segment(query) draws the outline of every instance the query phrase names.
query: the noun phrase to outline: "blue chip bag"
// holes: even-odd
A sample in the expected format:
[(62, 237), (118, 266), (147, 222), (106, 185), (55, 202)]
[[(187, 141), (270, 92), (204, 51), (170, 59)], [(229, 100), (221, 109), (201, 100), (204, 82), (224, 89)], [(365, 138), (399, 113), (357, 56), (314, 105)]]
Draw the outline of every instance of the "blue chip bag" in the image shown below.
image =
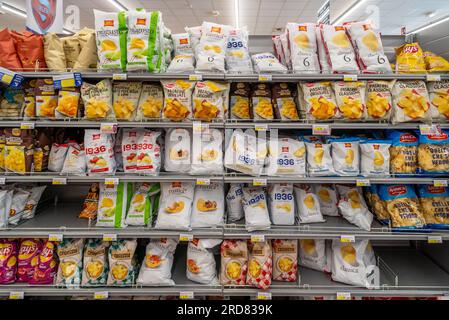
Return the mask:
[(373, 184), (368, 187), (365, 187), (369, 190), (367, 190), (367, 194), (369, 194), (369, 198), (368, 201), (371, 208), (371, 211), (374, 213), (376, 218), (380, 223), (384, 225), (388, 225), (390, 222), (390, 217), (388, 212), (386, 206), (385, 202), (380, 199), (379, 192), (379, 186), (375, 184)]
[(427, 228), (442, 229), (449, 229), (449, 187), (436, 187), (432, 185), (419, 185), (418, 190), (419, 198), (423, 214), (426, 224)]
[(419, 169), (419, 173), (425, 174), (430, 173), (434, 174), (445, 173), (449, 173), (449, 131), (445, 130), (442, 130), (441, 135), (419, 135), (418, 160)]
[(391, 140), (392, 144), (390, 148), (390, 170), (391, 174), (401, 175), (412, 174), (416, 174), (418, 166), (418, 160), (417, 156), (418, 152), (418, 138), (412, 133), (393, 130), (387, 132), (387, 139)]

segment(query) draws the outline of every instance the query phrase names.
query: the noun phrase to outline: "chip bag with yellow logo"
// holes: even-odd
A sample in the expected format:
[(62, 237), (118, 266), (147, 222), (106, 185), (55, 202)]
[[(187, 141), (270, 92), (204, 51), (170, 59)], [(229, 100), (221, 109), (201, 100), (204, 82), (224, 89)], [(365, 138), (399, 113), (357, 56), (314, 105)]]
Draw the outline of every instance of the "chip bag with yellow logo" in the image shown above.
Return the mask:
[(449, 70), (449, 61), (448, 61), (442, 57), (437, 55), (432, 52), (428, 51), (424, 52), (424, 58), (426, 66), (427, 71), (430, 72), (448, 72)]
[(53, 284), (56, 275), (58, 270), (58, 258), (56, 252), (57, 247), (55, 243), (47, 240), (43, 244), (42, 250), (39, 252), (37, 263), (34, 270), (33, 277), (29, 282), (31, 284), (41, 284), (39, 285), (48, 284)]
[(288, 36), (291, 53), (292, 67), (294, 72), (318, 73), (320, 69), (317, 52), (317, 44), (315, 27), (315, 23), (287, 23), (286, 28)]
[(5, 285), (3, 284), (8, 284), (16, 282), (16, 276), (18, 257), (18, 245), (16, 240), (0, 239), (0, 284)]
[(332, 216), (338, 216), (338, 198), (337, 193), (334, 186), (330, 184), (315, 184), (313, 187), (313, 193), (317, 195), (319, 200), (320, 208), (323, 215)]
[(298, 266), (298, 259), (297, 255), (298, 251), (298, 240), (285, 240), (278, 239), (272, 240), (273, 256), (273, 280), (276, 281), (292, 282), (296, 282), (298, 275), (297, 276)]
[(85, 119), (92, 120), (114, 120), (115, 118), (113, 109), (112, 104), (112, 84), (109, 78), (101, 81), (94, 85), (84, 82), (81, 87), (81, 95), (84, 105), (84, 115)]
[(320, 208), (320, 204), (317, 195), (313, 193), (312, 187), (310, 185), (300, 184), (294, 184), (294, 189), (296, 204), (297, 209), (299, 217), (301, 223), (309, 223), (324, 222), (324, 220)]
[(390, 170), (390, 156), (389, 149), (391, 145), (391, 140), (365, 140), (360, 142), (361, 162), (361, 175), (367, 177), (376, 177), (389, 176)]
[(141, 82), (114, 82), (112, 90), (113, 96), (113, 106), (115, 117), (119, 120), (134, 120), (140, 95), (141, 94), (142, 84)]
[(449, 171), (449, 131), (445, 130), (441, 130), (440, 134), (419, 135), (418, 158), (418, 169), (419, 173), (423, 173), (427, 174), (432, 173), (440, 173), (447, 174)]
[(328, 140), (332, 143), (332, 157), (333, 167), (337, 175), (342, 176), (358, 176), (360, 172), (360, 163), (359, 138), (336, 138)]
[(101, 240), (103, 239), (87, 239), (84, 249), (83, 264), (82, 286), (102, 286), (106, 285), (109, 270), (108, 261), (108, 248), (111, 243)]
[(220, 283), (222, 285), (245, 285), (248, 268), (248, 248), (246, 240), (224, 240), (220, 246), (221, 258)]
[(223, 83), (208, 81), (200, 81), (196, 83), (192, 98), (193, 102), (193, 118), (204, 121), (209, 121), (221, 118), (222, 120), (224, 116), (223, 103), (223, 92), (226, 88)]
[(229, 73), (239, 73), (248, 74), (253, 72), (251, 58), (249, 54), (248, 45), (248, 31), (246, 27), (235, 29), (231, 29), (229, 35), (227, 47), (226, 52), (226, 67)]
[(332, 83), (338, 107), (343, 119), (348, 120), (358, 120), (366, 118), (365, 101), (365, 90), (366, 86), (365, 82), (359, 81), (353, 82), (337, 81)]
[(271, 219), (274, 225), (294, 225), (295, 221), (295, 204), (293, 192), (293, 184), (281, 183), (279, 184), (273, 184), (269, 185), (268, 189), (268, 193)]
[(61, 286), (69, 288), (78, 287), (81, 285), (82, 270), (83, 264), (82, 265), (83, 249), (84, 239), (63, 239), (57, 246), (57, 252), (59, 259), (59, 266), (56, 281), (56, 286)]
[(337, 190), (339, 194), (340, 200), (338, 204), (339, 211), (342, 216), (349, 222), (365, 230), (369, 231), (373, 220), (373, 215), (369, 210), (363, 196), (362, 189), (358, 187), (342, 185), (337, 185)]
[(131, 239), (129, 240), (122, 239), (112, 242), (109, 248), (108, 256), (109, 264), (109, 271), (107, 281), (107, 286), (130, 286), (136, 282), (137, 262), (135, 253), (137, 246), (137, 239)]
[(18, 257), (17, 282), (28, 283), (33, 278), (36, 266), (38, 262), (38, 257), (42, 249), (42, 242), (38, 239), (21, 239)]
[(155, 82), (147, 83), (144, 82), (142, 86), (141, 93), (139, 99), (135, 120), (137, 121), (155, 119), (161, 118), (161, 113), (163, 106), (164, 100), (164, 96), (162, 87), (159, 83)]
[(331, 144), (322, 142), (321, 140), (313, 141), (307, 138), (304, 138), (307, 152), (307, 171), (310, 176), (331, 176), (335, 174), (333, 163), (331, 155)]
[(392, 108), (392, 92), (394, 81), (373, 80), (369, 80), (366, 84), (366, 114), (368, 120), (389, 120)]
[(310, 120), (316, 120), (320, 121), (337, 119), (340, 118), (340, 113), (337, 107), (337, 103), (335, 99), (335, 96), (333, 91), (331, 82), (310, 82), (308, 83), (301, 83), (297, 86), (300, 87), (303, 94), (303, 99), (305, 103), (306, 110), (306, 118)]
[(430, 119), (430, 111), (429, 113), (430, 106), (428, 93), (425, 82), (420, 80), (398, 80), (395, 84), (393, 90), (393, 95), (394, 99), (392, 120), (393, 124), (398, 123), (412, 121), (420, 121), (424, 122)]
[(271, 136), (268, 145), (268, 163), (266, 170), (267, 175), (272, 176), (305, 176), (306, 172), (306, 147), (303, 141), (284, 137), (275, 138)]
[(162, 118), (167, 119), (174, 121), (181, 121), (185, 119), (189, 118), (192, 112), (192, 93), (196, 82), (181, 80), (165, 80), (161, 81), (164, 91), (164, 105), (162, 114)]
[(419, 44), (416, 42), (414, 43), (407, 43), (395, 49), (396, 53), (396, 73), (426, 73), (426, 66), (423, 52)]
[(272, 249), (270, 241), (265, 241), (263, 242), (258, 242), (254, 243), (250, 242), (248, 245), (249, 253), (248, 266), (248, 270), (246, 279), (246, 283), (251, 286), (261, 289), (268, 289), (271, 284), (272, 273), (273, 268), (272, 263)]
[(203, 22), (201, 29), (201, 37), (196, 52), (196, 71), (201, 72), (225, 72), (225, 58), (229, 35), (231, 28), (230, 26), (207, 22)]
[(449, 187), (437, 187), (430, 185), (419, 185), (418, 190), (419, 198), (424, 218), (426, 223), (426, 227), (438, 229), (445, 229), (449, 228)]
[(243, 187), (243, 197), (242, 202), (245, 215), (245, 226), (248, 231), (263, 230), (270, 229), (271, 225), (267, 204), (265, 189), (260, 187)]
[(429, 82), (428, 85), (428, 90), (430, 98), (430, 115), (433, 120), (440, 121), (449, 120), (449, 80), (441, 80), (443, 81)]

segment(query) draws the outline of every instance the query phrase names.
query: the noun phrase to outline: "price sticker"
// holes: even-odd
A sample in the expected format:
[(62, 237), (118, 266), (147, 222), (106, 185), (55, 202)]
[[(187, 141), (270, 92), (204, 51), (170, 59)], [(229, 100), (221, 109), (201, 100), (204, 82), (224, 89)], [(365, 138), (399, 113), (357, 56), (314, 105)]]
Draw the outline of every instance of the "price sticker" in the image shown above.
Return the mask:
[(184, 300), (190, 300), (194, 298), (194, 293), (191, 291), (181, 291), (179, 295), (179, 299)]
[(53, 76), (53, 82), (55, 89), (59, 89), (71, 87), (80, 87), (82, 84), (82, 78), (80, 73), (65, 73)]
[(12, 88), (20, 88), (25, 78), (21, 75), (14, 72), (5, 68), (0, 67), (0, 82), (1, 82), (7, 85)]
[(337, 300), (351, 300), (351, 293), (349, 292), (337, 292), (336, 295)]
[(6, 178), (2, 177), (1, 179), (0, 177), (0, 185), (5, 185), (6, 183)]
[(264, 242), (265, 240), (265, 235), (257, 234), (252, 234), (251, 237), (251, 242), (255, 243), (260, 242)]
[(422, 135), (440, 135), (441, 131), (439, 127), (436, 125), (419, 125), (420, 133)]
[(189, 76), (189, 80), (192, 81), (202, 81), (203, 79), (203, 78), (202, 74), (190, 74)]
[(258, 77), (258, 81), (262, 82), (271, 81), (272, 81), (272, 75), (270, 74), (260, 74)]
[(101, 133), (106, 134), (115, 134), (117, 131), (118, 124), (116, 123), (101, 123), (100, 128)]
[(103, 300), (108, 299), (109, 296), (108, 291), (101, 291), (99, 292), (95, 292), (94, 295), (94, 299), (97, 300)]
[(116, 241), (117, 239), (117, 234), (104, 234), (103, 237), (103, 241)]
[(61, 242), (63, 239), (63, 234), (49, 234), (48, 239), (49, 241), (56, 242)]
[(66, 185), (67, 183), (67, 178), (63, 178), (57, 177), (58, 178), (54, 177), (56, 178), (52, 178), (52, 185)]
[(340, 240), (343, 243), (354, 243), (355, 241), (355, 236), (353, 235), (341, 235)]
[(22, 130), (29, 129), (33, 129), (35, 128), (35, 124), (32, 122), (22, 122), (20, 125), (20, 129), (24, 129)]
[(355, 74), (346, 74), (343, 76), (343, 80), (347, 82), (351, 82), (358, 81), (358, 76)]
[(24, 292), (22, 291), (11, 291), (9, 295), (9, 299), (14, 300), (23, 300), (24, 298)]
[(448, 185), (448, 180), (434, 180), (433, 183), (434, 187), (447, 187)]
[(266, 186), (267, 184), (267, 179), (260, 178), (256, 178), (254, 179), (253, 180), (253, 186)]
[(127, 80), (127, 74), (125, 73), (114, 73), (112, 77), (113, 80)]
[(187, 241), (192, 241), (194, 237), (193, 238), (193, 234), (180, 234), (179, 237), (179, 241), (184, 241), (189, 242)]
[(105, 185), (110, 186), (114, 186), (119, 184), (119, 178), (105, 178)]
[(267, 131), (268, 129), (268, 124), (264, 123), (260, 123), (262, 124), (255, 124), (255, 131)]
[(257, 295), (257, 300), (270, 300), (272, 299), (272, 295), (271, 292), (258, 292)]
[(197, 178), (196, 181), (196, 185), (210, 185), (210, 179), (206, 178)]
[(356, 186), (359, 187), (366, 187), (371, 185), (369, 179), (357, 179), (356, 182)]
[(430, 82), (441, 81), (441, 75), (428, 74), (426, 77), (427, 82)]
[(203, 125), (201, 121), (193, 121), (192, 125), (193, 133), (197, 134), (201, 134), (204, 128), (203, 129)]
[(312, 131), (313, 135), (331, 135), (331, 129), (329, 125), (321, 124), (317, 125), (313, 125), (312, 127)]
[(428, 236), (428, 241), (426, 241), (430, 244), (441, 244), (443, 241), (441, 236)]

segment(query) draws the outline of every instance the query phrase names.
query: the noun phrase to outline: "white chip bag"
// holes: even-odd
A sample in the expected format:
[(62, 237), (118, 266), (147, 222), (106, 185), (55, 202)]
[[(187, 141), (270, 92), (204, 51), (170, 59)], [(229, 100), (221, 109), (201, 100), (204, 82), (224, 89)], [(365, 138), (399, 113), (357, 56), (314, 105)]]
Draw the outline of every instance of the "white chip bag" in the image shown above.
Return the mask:
[(222, 183), (211, 182), (209, 185), (197, 185), (195, 188), (191, 220), (191, 228), (216, 227), (223, 224), (225, 208), (224, 207), (224, 189)]

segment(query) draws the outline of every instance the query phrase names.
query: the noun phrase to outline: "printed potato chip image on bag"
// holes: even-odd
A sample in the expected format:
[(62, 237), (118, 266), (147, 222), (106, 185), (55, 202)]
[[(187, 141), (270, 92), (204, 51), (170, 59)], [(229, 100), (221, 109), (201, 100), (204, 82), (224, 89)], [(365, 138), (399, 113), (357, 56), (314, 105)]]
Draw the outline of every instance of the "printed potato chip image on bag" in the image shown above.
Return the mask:
[(272, 53), (268, 52), (263, 53), (255, 54), (251, 56), (255, 72), (258, 73), (269, 73), (267, 74), (274, 73), (287, 73), (288, 69), (283, 65), (279, 61)]
[(449, 80), (443, 80), (441, 81), (429, 82), (427, 85), (430, 98), (430, 115), (433, 120), (447, 121), (449, 118)]
[(267, 204), (265, 189), (261, 187), (243, 187), (243, 197), (242, 202), (245, 215), (245, 226), (248, 231), (263, 230), (270, 229), (271, 225)]
[(120, 228), (125, 227), (125, 217), (132, 193), (132, 185), (129, 183), (120, 182), (115, 185), (107, 185), (104, 183), (100, 183), (99, 187), (100, 189), (98, 210), (96, 224), (97, 227)]
[(242, 202), (243, 198), (243, 184), (232, 184), (231, 182), (228, 192), (226, 196), (226, 204), (228, 216), (228, 221), (234, 222), (235, 221), (241, 220), (244, 216), (243, 206)]
[(306, 147), (303, 141), (301, 141), (294, 139), (281, 137), (278, 139), (270, 138), (268, 145), (268, 165), (266, 169), (267, 175), (272, 176), (284, 176), (288, 175), (305, 176), (306, 172)]
[(6, 172), (14, 172), (22, 175), (33, 171), (34, 147), (34, 143), (31, 129), (7, 128), (4, 130), (5, 136), (4, 163)]
[(191, 81), (179, 80), (165, 80), (161, 81), (164, 91), (164, 105), (162, 114), (162, 118), (167, 119), (174, 121), (180, 121), (189, 118), (189, 116), (192, 112), (192, 94), (195, 84), (195, 83)]
[(417, 137), (411, 133), (396, 131), (388, 131), (387, 138), (391, 140), (392, 144), (390, 148), (390, 170), (392, 174), (416, 174), (418, 167), (418, 146), (419, 142)]
[(81, 96), (83, 101), (84, 107), (84, 118), (90, 120), (114, 120), (115, 117), (112, 105), (112, 84), (110, 80), (106, 79), (101, 81), (94, 85), (84, 82), (81, 87)]
[(399, 47), (395, 49), (396, 55), (396, 73), (426, 73), (426, 66), (423, 51), (418, 42), (412, 43), (406, 43)]
[(298, 240), (278, 240), (272, 240), (273, 260), (273, 274), (272, 276), (274, 281), (292, 282), (296, 282), (297, 280), (298, 263), (297, 259), (298, 249)]
[(295, 100), (293, 91), (290, 88), (288, 83), (275, 83), (272, 87), (272, 97), (273, 107), (277, 118), (284, 120), (298, 120), (299, 117)]
[(248, 268), (248, 248), (246, 240), (224, 240), (221, 245), (220, 249), (221, 255), (220, 284), (223, 285), (245, 285)]
[(186, 275), (188, 279), (198, 283), (209, 285), (218, 285), (218, 280), (216, 272), (216, 264), (214, 255), (212, 249), (220, 244), (223, 241), (219, 239), (194, 239), (189, 242), (187, 250), (187, 262)]
[(85, 175), (87, 167), (86, 161), (85, 150), (84, 145), (70, 144), (61, 170), (61, 174), (81, 175)]
[(84, 142), (86, 156), (87, 168), (88, 174), (113, 174), (116, 168), (116, 164), (114, 154), (114, 149), (113, 138), (111, 134), (105, 134), (100, 131), (102, 130), (89, 129), (85, 129)]
[(321, 141), (313, 141), (305, 138), (306, 151), (307, 159), (307, 171), (310, 176), (330, 176), (335, 174), (333, 163), (331, 155), (331, 143), (324, 143)]
[(248, 43), (248, 31), (246, 27), (235, 29), (231, 29), (229, 34), (227, 46), (226, 51), (226, 68), (229, 73), (240, 73), (247, 74), (252, 73), (252, 65), (251, 58), (249, 54)]
[(301, 72), (316, 73), (320, 71), (320, 67), (317, 54), (317, 44), (315, 28), (315, 24), (311, 23), (287, 23), (286, 28), (289, 41), (289, 45), (291, 52), (292, 68), (294, 72)]
[(53, 284), (58, 271), (58, 258), (56, 253), (57, 247), (55, 243), (48, 241), (44, 241), (42, 248), (37, 258), (37, 262), (34, 268), (33, 277), (29, 282), (31, 284), (38, 284), (42, 285), (47, 284)]
[(197, 185), (195, 188), (192, 211), (191, 222), (191, 228), (217, 227), (223, 224), (225, 208), (224, 193), (224, 188), (222, 183), (216, 183), (212, 182), (208, 185)]
[(269, 210), (271, 218), (272, 223), (275, 225), (294, 225), (295, 221), (295, 202), (293, 192), (293, 185), (285, 183), (280, 183), (278, 184), (270, 184), (267, 191), (268, 195), (270, 210)]
[(129, 240), (121, 239), (111, 243), (108, 254), (109, 270), (107, 281), (107, 286), (129, 286), (135, 283), (137, 270), (137, 263), (135, 253), (137, 246), (137, 242), (134, 238)]
[(358, 120), (366, 118), (365, 101), (365, 89), (366, 83), (361, 81), (355, 82), (336, 81), (332, 83), (333, 88), (334, 90), (338, 108), (344, 120)]
[(271, 285), (271, 281), (273, 269), (272, 252), (271, 241), (266, 241), (264, 242), (258, 242), (254, 243), (250, 242), (248, 245), (249, 256), (248, 263), (248, 270), (247, 274), (246, 283), (251, 286), (261, 289), (267, 289)]
[(425, 224), (425, 220), (421, 210), (418, 198), (412, 185), (379, 185), (379, 195), (381, 200), (384, 201), (387, 210), (391, 220), (391, 225), (393, 228), (404, 229), (411, 229), (422, 228)]
[(366, 177), (381, 176), (389, 176), (390, 170), (390, 154), (389, 150), (391, 145), (391, 140), (365, 140), (360, 142), (361, 164), (360, 168), (361, 170), (361, 175)]
[(332, 216), (339, 216), (338, 209), (338, 196), (334, 185), (328, 184), (316, 184), (312, 186), (313, 190), (313, 193), (317, 195), (319, 202), (321, 211), (323, 215)]
[(370, 80), (366, 82), (366, 115), (368, 120), (389, 120), (392, 108), (392, 89), (395, 81)]
[(168, 130), (165, 135), (165, 152), (164, 163), (165, 171), (172, 172), (189, 172), (191, 168), (191, 159), (192, 155), (191, 146), (191, 133), (186, 129), (178, 128), (174, 128)]
[(72, 287), (78, 287), (81, 285), (81, 281), (83, 264), (82, 262), (83, 254), (84, 239), (63, 239), (57, 246), (57, 252), (59, 260), (59, 265), (56, 282), (56, 286), (61, 286), (69, 288)]
[(38, 239), (21, 239), (18, 257), (17, 270), (17, 282), (22, 283), (29, 283), (33, 277), (38, 260), (38, 257), (42, 249), (42, 242)]
[(121, 142), (122, 153), (121, 151), (123, 166), (123, 171), (127, 173), (135, 173), (137, 169), (138, 146), (138, 142), (139, 136), (143, 134), (143, 129), (140, 128), (136, 129), (130, 129), (124, 128), (122, 132), (122, 144)]
[(85, 244), (83, 256), (83, 263), (82, 286), (102, 286), (106, 285), (109, 270), (108, 261), (108, 250), (110, 243), (102, 240), (103, 239), (88, 239)]
[(209, 121), (220, 118), (223, 119), (224, 115), (223, 104), (223, 98), (222, 93), (226, 88), (224, 84), (218, 82), (206, 81), (200, 81), (196, 83), (192, 98), (193, 102), (193, 118), (198, 119), (204, 121)]
[(115, 117), (119, 120), (134, 120), (141, 92), (142, 86), (142, 82), (114, 82), (112, 90), (113, 98), (113, 106)]
[(65, 88), (58, 91), (58, 103), (55, 112), (56, 118), (77, 118), (79, 109), (80, 93), (79, 88)]
[(251, 102), (253, 110), (254, 120), (267, 120), (274, 119), (274, 114), (272, 100), (271, 91), (268, 85), (264, 83), (258, 83), (254, 84), (251, 92)]
[(36, 117), (49, 118), (55, 118), (55, 110), (58, 104), (58, 94), (55, 89), (53, 83), (53, 79), (37, 79), (35, 89), (36, 113)]
[(167, 69), (167, 72), (171, 72), (175, 73), (180, 72), (193, 72), (195, 63), (194, 52), (190, 38), (188, 33), (181, 33), (179, 34), (172, 34), (172, 38), (174, 46), (174, 56)]
[(125, 224), (135, 226), (146, 226), (151, 225), (151, 217), (153, 209), (152, 204), (150, 197), (160, 192), (160, 188), (158, 184), (152, 184), (144, 182), (134, 185), (135, 190), (130, 201), (129, 207), (126, 215)]
[(153, 131), (148, 129), (144, 129), (138, 136), (138, 148), (142, 148), (137, 154), (136, 172), (140, 174), (153, 175), (158, 175), (161, 167), (161, 148), (158, 140), (161, 132), (157, 131)]
[(44, 186), (37, 186), (31, 187), (30, 192), (30, 194), (26, 202), (25, 208), (22, 215), (21, 219), (30, 219), (34, 217), (39, 201), (46, 188), (45, 184)]
[(194, 132), (192, 142), (192, 161), (190, 173), (194, 175), (203, 174), (210, 175), (223, 173), (223, 150), (222, 152), (223, 136), (222, 131), (215, 129), (208, 129), (198, 133)]
[(230, 119), (251, 119), (250, 108), (250, 84), (242, 82), (231, 82), (230, 97), (230, 108), (231, 112)]
[(50, 150), (48, 162), (48, 170), (50, 171), (57, 172), (61, 172), (69, 148), (69, 144), (67, 143), (61, 144), (53, 143)]
[(398, 80), (393, 87), (393, 107), (392, 122), (393, 124), (411, 121), (420, 121), (425, 122), (430, 119), (430, 111), (429, 113), (430, 106), (427, 88), (425, 82), (420, 80)]
[(19, 248), (16, 240), (0, 239), (0, 284), (7, 284), (14, 283), (16, 280), (17, 265), (18, 259), (18, 254)]
[(358, 138), (337, 138), (335, 139), (330, 139), (332, 147), (332, 157), (333, 167), (337, 175), (342, 176), (355, 176), (359, 175), (360, 171), (360, 159), (359, 142)]
[(430, 185), (418, 185), (418, 193), (423, 215), (426, 223), (426, 228), (441, 229), (445, 229), (449, 228), (449, 191), (448, 187), (437, 187)]
[(164, 101), (164, 96), (162, 86), (158, 83), (155, 82), (147, 83), (144, 82), (142, 86), (141, 93), (139, 99), (137, 111), (135, 118), (136, 121), (155, 119), (161, 118), (161, 113)]
[(445, 173), (449, 172), (449, 130), (441, 130), (441, 133), (438, 135), (429, 134), (431, 135), (419, 135), (418, 158), (418, 169), (419, 173)]
[(335, 96), (333, 91), (331, 82), (310, 82), (308, 83), (300, 83), (298, 86), (303, 94), (303, 98), (305, 103), (306, 110), (306, 118), (310, 120), (327, 120), (336, 119), (340, 118), (340, 112), (337, 107), (337, 103), (335, 99)]
[(324, 239), (299, 239), (299, 248), (298, 263), (300, 267), (305, 267), (323, 272), (328, 271), (327, 266), (331, 260), (327, 251), (326, 240)]
[(363, 196), (362, 189), (358, 187), (342, 185), (336, 185), (340, 200), (338, 204), (338, 208), (341, 215), (349, 222), (365, 230), (369, 231), (373, 220), (373, 215), (369, 210)]
[(196, 51), (196, 71), (201, 72), (225, 72), (225, 58), (229, 35), (231, 28), (230, 26), (207, 22), (203, 22), (201, 29), (201, 37)]
[[(38, 79), (32, 79), (30, 80), (25, 82), (23, 85), (24, 98), (23, 103), (21, 114), (24, 118), (24, 119), (28, 119), (36, 117), (36, 111), (35, 88), (37, 80)], [(20, 95), (16, 96), (15, 96), (14, 100), (20, 100)], [(7, 91), (3, 94), (6, 99), (7, 97)], [(0, 103), (2, 113), (5, 109), (1, 105)]]
[(86, 197), (83, 203), (82, 209), (79, 215), (79, 218), (94, 219), (95, 219), (98, 211), (99, 191), (99, 183), (92, 183), (90, 187)]
[(314, 194), (311, 186), (303, 184), (298, 184), (293, 185), (297, 210), (300, 222), (303, 223), (310, 223), (323, 222), (325, 221), (321, 213), (319, 200), (316, 194)]

